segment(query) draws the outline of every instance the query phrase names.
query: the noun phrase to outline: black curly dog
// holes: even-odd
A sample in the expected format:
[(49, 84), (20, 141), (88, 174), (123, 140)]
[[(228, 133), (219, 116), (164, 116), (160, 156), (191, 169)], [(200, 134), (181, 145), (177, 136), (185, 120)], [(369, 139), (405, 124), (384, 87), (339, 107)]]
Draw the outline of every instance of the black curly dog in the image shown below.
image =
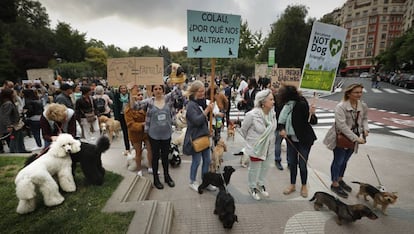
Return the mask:
[[(229, 182), (232, 174), (236, 170), (231, 166), (225, 166), (223, 176), (220, 174), (212, 172), (209, 172), (205, 173), (202, 177), (202, 183), (203, 184), (199, 185), (198, 190), (199, 194), (202, 194), (203, 192), (202, 190), (206, 188), (210, 184), (217, 187), (221, 190), (225, 190), (225, 188), (224, 183), (226, 186)], [(223, 182), (223, 178), (224, 176), (224, 180)]]
[[(102, 185), (104, 180), (105, 170), (102, 165), (101, 154), (108, 150), (110, 146), (109, 138), (105, 136), (101, 136), (97, 141), (97, 144), (95, 145), (83, 142), (81, 142), (81, 150), (77, 153), (71, 154), (72, 164), (72, 174), (75, 175), (76, 166), (79, 161), (82, 171), (88, 184), (98, 185)], [(38, 158), (38, 154), (32, 154), (25, 162), (24, 167), (28, 165)], [(47, 151), (43, 152), (46, 153)]]
[(233, 196), (229, 193), (224, 190), (220, 190), (218, 194), (217, 194), (215, 206), (214, 213), (215, 214), (219, 216), (219, 220), (223, 223), (223, 227), (227, 229), (231, 229), (233, 226), (234, 222), (238, 222), (238, 218), (235, 214), (235, 202)]

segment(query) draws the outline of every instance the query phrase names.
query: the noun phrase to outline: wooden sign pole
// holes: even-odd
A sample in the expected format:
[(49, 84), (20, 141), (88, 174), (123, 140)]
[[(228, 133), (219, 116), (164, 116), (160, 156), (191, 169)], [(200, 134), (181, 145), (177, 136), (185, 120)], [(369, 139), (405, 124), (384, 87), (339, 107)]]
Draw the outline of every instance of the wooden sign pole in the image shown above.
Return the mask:
[[(211, 58), (211, 72), (210, 89), (210, 102), (214, 102), (215, 83), (215, 66), (216, 60), (215, 58)], [(210, 132), (212, 132), (212, 126), (213, 110), (210, 113), (210, 119), (209, 117), (210, 122), (209, 126), (210, 128)]]

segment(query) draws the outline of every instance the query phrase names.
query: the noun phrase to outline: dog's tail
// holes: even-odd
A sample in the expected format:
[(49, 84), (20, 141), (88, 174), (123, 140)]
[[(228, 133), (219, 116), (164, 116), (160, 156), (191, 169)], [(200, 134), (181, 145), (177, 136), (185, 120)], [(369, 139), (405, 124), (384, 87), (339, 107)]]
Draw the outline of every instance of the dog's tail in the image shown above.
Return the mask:
[(360, 182), (356, 181), (352, 181), (352, 183), (359, 184), (363, 184)]
[(105, 136), (101, 136), (97, 141), (97, 142), (96, 146), (98, 151), (100, 154), (105, 152), (106, 151), (110, 148), (110, 142), (109, 138)]
[(319, 192), (315, 192), (313, 196), (309, 201), (314, 201), (316, 198), (316, 194)]

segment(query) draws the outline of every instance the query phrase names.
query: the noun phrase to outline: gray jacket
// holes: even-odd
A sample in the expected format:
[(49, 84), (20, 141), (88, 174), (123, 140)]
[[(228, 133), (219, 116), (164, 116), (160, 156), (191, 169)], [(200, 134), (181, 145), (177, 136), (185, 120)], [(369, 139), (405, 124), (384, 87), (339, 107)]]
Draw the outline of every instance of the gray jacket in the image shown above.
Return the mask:
[[(349, 101), (342, 101), (338, 103), (335, 109), (335, 122), (329, 130), (324, 138), (323, 142), (327, 147), (328, 149), (333, 150), (336, 146), (336, 132), (341, 132), (349, 139), (355, 143), (359, 137), (351, 130), (354, 124), (356, 114)], [(364, 130), (369, 131), (368, 122), (368, 108), (366, 104), (362, 101), (358, 101), (357, 110), (355, 111), (360, 113), (359, 114), (357, 121), (359, 127), (358, 131), (362, 135)], [(356, 143), (355, 152), (357, 152), (358, 144)]]
[(240, 134), (244, 138), (246, 143), (245, 147), (245, 152), (248, 156), (252, 156), (264, 160), (268, 157), (274, 157), (275, 147), (275, 135), (274, 133), (276, 129), (277, 125), (276, 115), (273, 109), (271, 110), (273, 113), (272, 128), (273, 128), (272, 132), (269, 136), (269, 143), (270, 141), (269, 147), (267, 151), (267, 154), (263, 155), (254, 155), (254, 146), (259, 139), (261, 135), (265, 132), (266, 127), (265, 125), (265, 121), (262, 114), (262, 108), (256, 107), (247, 113), (242, 123)]
[(0, 134), (4, 134), (7, 133), (7, 128), (12, 126), (18, 123), (20, 119), (20, 115), (16, 105), (10, 101), (5, 101), (0, 107), (0, 114), (1, 112), (0, 119)]

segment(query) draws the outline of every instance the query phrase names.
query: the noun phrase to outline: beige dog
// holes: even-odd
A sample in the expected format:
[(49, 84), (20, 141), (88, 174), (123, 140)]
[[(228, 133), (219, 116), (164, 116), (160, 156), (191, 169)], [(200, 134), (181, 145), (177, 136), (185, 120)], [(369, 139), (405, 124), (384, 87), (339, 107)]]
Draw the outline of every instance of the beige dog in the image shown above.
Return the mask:
[(175, 121), (177, 130), (180, 130), (187, 127), (186, 116), (186, 111), (185, 109), (181, 109), (176, 115), (176, 119)]
[(103, 115), (99, 117), (99, 123), (101, 134), (103, 135), (107, 134), (109, 138), (111, 143), (112, 143), (113, 137), (118, 137), (121, 130), (121, 126), (119, 121), (114, 119), (115, 118), (109, 118), (106, 116)]
[(211, 162), (209, 167), (209, 171), (214, 173), (218, 171), (223, 161), (223, 153), (227, 151), (227, 147), (223, 139), (220, 139), (215, 147), (214, 146)]
[(235, 138), (235, 127), (236, 127), (234, 123), (230, 121), (228, 126), (227, 133), (227, 141), (231, 138), (234, 142)]

